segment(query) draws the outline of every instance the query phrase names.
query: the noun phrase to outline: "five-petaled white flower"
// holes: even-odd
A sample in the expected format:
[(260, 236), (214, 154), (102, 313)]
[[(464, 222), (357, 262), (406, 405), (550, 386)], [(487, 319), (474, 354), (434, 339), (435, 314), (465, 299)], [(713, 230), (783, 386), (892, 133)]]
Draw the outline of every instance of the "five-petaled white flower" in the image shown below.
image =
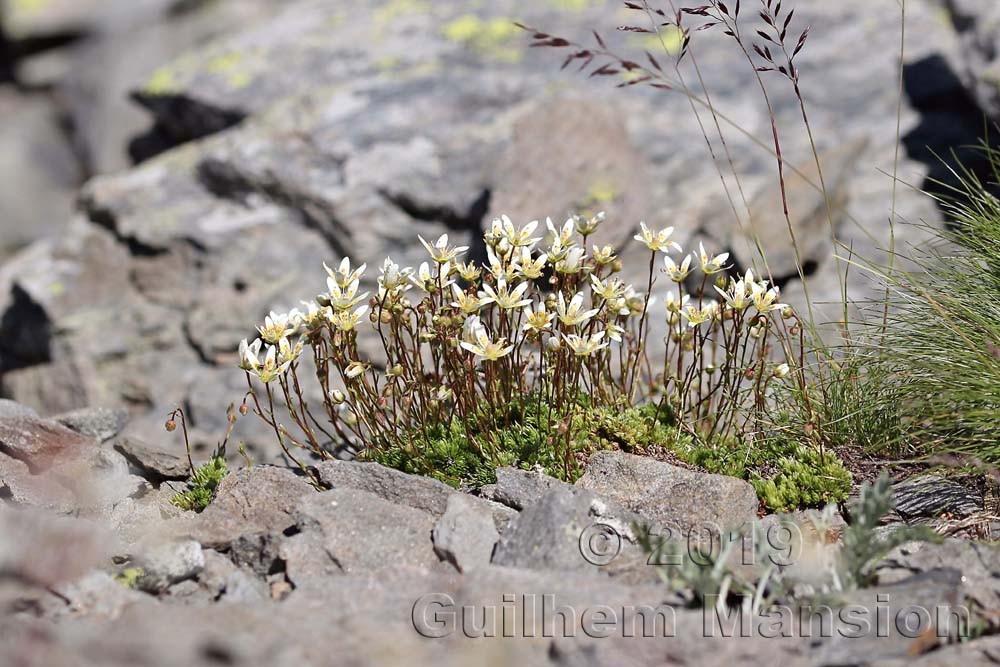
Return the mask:
[(259, 354), (263, 341), (260, 339), (255, 339), (253, 343), (248, 343), (247, 339), (243, 339), (239, 346), (239, 354), (240, 362), (239, 367), (243, 370), (250, 372), (255, 372), (260, 368)]
[(563, 337), (568, 345), (577, 356), (589, 356), (596, 352), (608, 347), (609, 343), (603, 340), (606, 334), (606, 331), (600, 331), (588, 336), (581, 336), (574, 334), (564, 335)]
[(694, 328), (712, 320), (716, 316), (717, 310), (717, 303), (711, 302), (701, 307), (687, 305), (682, 312), (683, 317), (687, 320), (689, 327)]
[(400, 288), (404, 291), (410, 288), (408, 282), (413, 272), (411, 268), (401, 268), (388, 257), (384, 261), (380, 271), (381, 275), (378, 279), (378, 283), (382, 289), (388, 292), (392, 292)]
[(572, 247), (566, 253), (563, 259), (556, 262), (554, 266), (556, 272), (569, 275), (576, 274), (582, 270), (585, 257), (585, 249), (580, 247)]
[(608, 300), (617, 299), (625, 295), (627, 286), (618, 279), (609, 277), (606, 281), (602, 281), (595, 275), (591, 273), (590, 278), (593, 293), (603, 299)]
[(687, 254), (680, 264), (675, 263), (671, 257), (665, 255), (664, 260), (665, 271), (673, 282), (680, 283), (687, 279), (691, 272), (692, 255)]
[(469, 262), (460, 262), (456, 264), (456, 271), (462, 279), (471, 284), (475, 283), (482, 277), (482, 269), (470, 260)]
[(344, 257), (337, 269), (332, 269), (324, 263), (323, 265), (330, 277), (334, 279), (341, 288), (345, 288), (352, 283), (359, 281), (366, 269), (367, 265), (363, 263), (358, 267), (352, 270), (349, 257)]
[(314, 331), (324, 325), (330, 311), (329, 307), (321, 307), (314, 301), (303, 301), (301, 302), (305, 309), (305, 313), (299, 312), (296, 325), (301, 326), (310, 331)]
[(479, 292), (479, 296), (483, 304), (496, 303), (501, 309), (514, 309), (523, 307), (531, 303), (531, 299), (522, 298), (530, 285), (528, 282), (522, 282), (514, 288), (510, 289), (505, 279), (499, 279), (495, 290), (490, 284), (483, 284), (483, 290)]
[(550, 329), (555, 314), (547, 310), (544, 300), (537, 304), (535, 311), (529, 306), (524, 309), (524, 313), (526, 320), (522, 326), (522, 330), (527, 331), (533, 331), (537, 333), (541, 333)]
[(416, 275), (409, 278), (419, 289), (430, 294), (438, 288), (445, 289), (455, 281), (448, 278), (451, 271), (451, 263), (447, 261), (439, 265), (437, 272), (432, 271), (430, 265), (426, 262), (422, 262), (417, 271)]
[(299, 319), (301, 315), (297, 309), (287, 313), (279, 313), (272, 311), (265, 319), (263, 326), (258, 327), (258, 331), (265, 342), (272, 344), (277, 344), (280, 339), (285, 337), (294, 333), (296, 329), (296, 323)]
[(713, 256), (709, 256), (704, 247), (703, 243), (699, 241), (699, 261), (702, 272), (708, 275), (712, 275), (725, 269), (724, 264), (729, 257), (728, 252)]
[(605, 212), (601, 212), (590, 218), (586, 218), (576, 215), (572, 218), (576, 232), (584, 237), (594, 233), (598, 227), (605, 219)]
[(759, 313), (764, 314), (785, 309), (787, 305), (776, 302), (780, 295), (780, 290), (777, 286), (767, 289), (765, 280), (759, 283), (752, 283), (751, 286), (753, 303)]
[(666, 252), (672, 248), (678, 251), (682, 250), (681, 246), (670, 239), (674, 231), (674, 227), (668, 227), (662, 230), (656, 231), (649, 229), (644, 221), (640, 223), (641, 229), (640, 234), (635, 235), (634, 239), (644, 244), (653, 252), (659, 251)]
[(329, 319), (333, 326), (339, 330), (346, 332), (355, 330), (360, 322), (362, 317), (368, 312), (369, 307), (366, 303), (354, 311), (346, 310), (341, 310), (332, 314)]
[(455, 300), (450, 305), (457, 308), (467, 315), (475, 314), (485, 304), (478, 296), (469, 293), (463, 290), (456, 284), (452, 284), (451, 287)]
[(418, 239), (431, 256), (433, 260), (439, 264), (444, 264), (451, 261), (460, 254), (468, 250), (468, 246), (448, 247), (448, 234), (442, 234), (433, 245), (428, 243), (423, 237), (418, 235)]
[(328, 297), (331, 307), (335, 310), (346, 310), (351, 308), (360, 302), (368, 298), (369, 292), (358, 294), (359, 284), (357, 281), (348, 284), (345, 288), (341, 288), (335, 279), (331, 277), (327, 281), (329, 292)]
[(528, 247), (532, 247), (540, 241), (540, 238), (532, 238), (531, 235), (539, 225), (537, 219), (528, 223), (523, 227), (518, 230), (508, 216), (502, 216), (504, 237), (513, 248)]
[(556, 246), (557, 242), (560, 247), (568, 247), (573, 245), (574, 221), (571, 217), (561, 227), (557, 229), (551, 218), (546, 218), (546, 226), (550, 233), (552, 240), (551, 244)]
[(607, 245), (600, 247), (593, 245), (593, 257), (595, 262), (600, 266), (604, 266), (613, 262), (617, 257), (613, 246)]
[(599, 309), (583, 310), (583, 295), (579, 293), (573, 296), (568, 305), (565, 300), (563, 293), (559, 291), (556, 307), (556, 311), (560, 321), (565, 326), (570, 327), (584, 324), (591, 318), (598, 313)]
[(544, 271), (548, 259), (548, 255), (544, 253), (540, 254), (538, 258), (532, 260), (532, 253), (530, 249), (526, 247), (522, 247), (515, 253), (511, 268), (525, 278), (533, 280), (541, 277)]
[(507, 345), (507, 339), (502, 337), (495, 341), (491, 341), (478, 316), (474, 315), (467, 319), (463, 329), (463, 335), (465, 339), (460, 342), (461, 347), (479, 358), (491, 361), (495, 361), (507, 355), (514, 349), (514, 345)]
[(715, 290), (722, 296), (728, 307), (737, 312), (741, 312), (751, 305), (752, 301), (752, 292), (755, 284), (752, 270), (748, 269), (744, 277), (737, 281), (731, 281), (731, 286), (729, 291), (725, 291), (714, 285)]

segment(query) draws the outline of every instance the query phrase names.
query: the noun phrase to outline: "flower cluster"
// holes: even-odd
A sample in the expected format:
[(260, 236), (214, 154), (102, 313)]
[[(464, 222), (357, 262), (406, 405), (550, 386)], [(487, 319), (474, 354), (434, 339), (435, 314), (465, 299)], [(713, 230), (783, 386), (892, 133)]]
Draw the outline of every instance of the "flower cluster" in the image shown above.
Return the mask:
[[(373, 448), (412, 441), (412, 433), (458, 419), (467, 427), (472, 446), (490, 461), (497, 452), (488, 426), (512, 396), (545, 398), (553, 424), (568, 424), (584, 396), (589, 406), (655, 401), (669, 407), (681, 429), (708, 436), (745, 425), (773, 379), (789, 376), (794, 314), (780, 302), (779, 290), (749, 271), (730, 277), (729, 253), (711, 255), (700, 243), (697, 252), (684, 254), (670, 227), (654, 231), (643, 222), (635, 239), (649, 249), (650, 259), (646, 290), (638, 291), (624, 279), (615, 247), (588, 244), (588, 238), (606, 221), (602, 214), (592, 217), (573, 216), (559, 226), (550, 219), (518, 225), (505, 216), (493, 221), (484, 234), (486, 259), (478, 263), (467, 258), (468, 246), (453, 245), (446, 234), (432, 242), (419, 238), (430, 259), (415, 268), (400, 266), (387, 257), (380, 267), (375, 295), (363, 290), (368, 266), (344, 258), (336, 269), (327, 267), (327, 291), (288, 313), (271, 313), (259, 328), (259, 339), (241, 343), (239, 353), (256, 413), (270, 425), (290, 458), (297, 447), (328, 457), (330, 444), (341, 440)], [(323, 395), (323, 411), (314, 410), (305, 397), (299, 373), (306, 349)], [(361, 358), (358, 342), (362, 335), (382, 343), (379, 358)], [(652, 330), (664, 332), (661, 364), (653, 364), (648, 352)], [(771, 338), (777, 339), (786, 363), (775, 363)], [(282, 424), (275, 410), (285, 409), (295, 428)], [(574, 465), (574, 452), (563, 452), (568, 467)], [(667, 286), (654, 297), (660, 276)]]

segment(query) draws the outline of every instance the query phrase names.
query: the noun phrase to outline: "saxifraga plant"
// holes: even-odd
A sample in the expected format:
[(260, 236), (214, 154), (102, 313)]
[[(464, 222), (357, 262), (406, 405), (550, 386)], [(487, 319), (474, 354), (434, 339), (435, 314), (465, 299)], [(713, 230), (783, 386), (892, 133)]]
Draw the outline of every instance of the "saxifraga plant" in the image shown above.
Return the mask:
[[(482, 265), (460, 261), (467, 248), (450, 246), (447, 236), (423, 244), (431, 258), (417, 269), (402, 268), (387, 258), (381, 268), (375, 297), (360, 288), (366, 268), (345, 257), (337, 268), (328, 268), (327, 291), (304, 305), (306, 310), (270, 314), (259, 328), (260, 339), (240, 344), (241, 365), (248, 380), (247, 404), (271, 427), (287, 457), (305, 469), (295, 450), (305, 450), (320, 458), (332, 457), (328, 443), (347, 440), (371, 458), (383, 457), (397, 467), (432, 472), (431, 458), (441, 454), (441, 438), (458, 445), (472, 461), (453, 483), (481, 481), (480, 467), (540, 464), (551, 473), (570, 480), (577, 475), (589, 444), (579, 434), (589, 432), (588, 410), (620, 409), (651, 401), (677, 431), (705, 443), (753, 437), (767, 426), (774, 384), (794, 381), (802, 330), (793, 311), (779, 302), (779, 290), (749, 271), (735, 279), (725, 275), (727, 254), (713, 255), (703, 248), (683, 256), (670, 228), (652, 231), (644, 223), (635, 238), (650, 252), (647, 291), (642, 294), (616, 277), (621, 268), (614, 247), (586, 245), (604, 216), (570, 218), (560, 227), (547, 220), (548, 238), (543, 245), (536, 221), (519, 227), (506, 217), (494, 221), (484, 235), (488, 258)], [(310, 404), (302, 387), (300, 356), (309, 349), (323, 399), (320, 408)], [(381, 368), (359, 353), (358, 338), (367, 321), (382, 345)], [(651, 360), (650, 317), (665, 317), (669, 327), (658, 363)], [(507, 436), (527, 419), (533, 421), (539, 442)], [(661, 307), (654, 309), (653, 293), (659, 272), (667, 275)], [(695, 271), (701, 274), (701, 289), (693, 294), (684, 286)], [(294, 429), (280, 423), (277, 408), (286, 409)]]

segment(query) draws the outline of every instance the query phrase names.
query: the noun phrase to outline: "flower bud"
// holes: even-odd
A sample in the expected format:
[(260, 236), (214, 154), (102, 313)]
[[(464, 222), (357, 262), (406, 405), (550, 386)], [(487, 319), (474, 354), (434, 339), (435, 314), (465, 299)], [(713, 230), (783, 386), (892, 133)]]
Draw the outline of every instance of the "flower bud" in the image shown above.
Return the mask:
[(171, 432), (175, 431), (177, 426), (176, 422), (172, 419), (166, 421), (165, 426), (166, 431)]
[(246, 404), (242, 404), (239, 409), (239, 411), (240, 415), (245, 416), (248, 414), (249, 410), (248, 406)]
[(346, 402), (347, 398), (345, 394), (341, 389), (335, 389), (330, 392), (330, 399), (334, 405), (340, 405)]
[(790, 371), (790, 366), (786, 363), (782, 363), (775, 368), (773, 372), (774, 377), (779, 378), (783, 378), (787, 376)]

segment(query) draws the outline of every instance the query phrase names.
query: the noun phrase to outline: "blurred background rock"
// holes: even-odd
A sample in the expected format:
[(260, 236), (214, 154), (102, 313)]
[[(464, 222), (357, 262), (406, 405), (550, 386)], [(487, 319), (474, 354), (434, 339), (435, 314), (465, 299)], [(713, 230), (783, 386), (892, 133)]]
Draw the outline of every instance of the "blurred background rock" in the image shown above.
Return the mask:
[[(322, 264), (347, 254), (374, 267), (387, 255), (407, 264), (419, 260), (415, 237), (448, 233), (477, 252), (481, 227), (503, 211), (519, 221), (598, 210), (609, 212), (599, 241), (625, 243), (641, 218), (655, 226), (676, 225), (685, 241), (730, 251), (740, 268), (751, 264), (697, 122), (683, 96), (636, 86), (619, 92), (606, 80), (559, 71), (559, 55), (527, 48), (528, 36), (512, 25), (519, 21), (585, 42), (598, 27), (614, 47), (637, 54), (661, 48), (643, 36), (617, 33), (614, 27), (637, 19), (616, 0), (0, 0), (0, 253), (0, 363), (2, 394), (50, 413), (97, 404), (126, 406), (133, 414), (129, 431), (157, 439), (165, 414), (176, 405), (187, 407), (198, 442), (211, 443), (225, 425), (225, 405), (242, 397), (242, 377), (233, 367), (237, 343), (270, 308), (289, 309), (323, 288)], [(858, 255), (878, 261), (887, 245), (895, 149), (900, 17), (898, 3), (888, 0), (796, 0), (796, 25), (814, 27), (800, 61), (803, 86), (837, 211), (838, 235)], [(996, 54), (1000, 52), (1000, 16), (992, 0), (910, 0), (908, 10), (901, 180), (917, 188), (949, 174), (936, 157), (954, 150), (975, 168), (982, 168), (968, 149), (1000, 109)], [(802, 293), (779, 208), (772, 157), (729, 127), (726, 135), (775, 274), (791, 303), (802, 304)], [(694, 48), (716, 105), (753, 135), (767, 141), (771, 125), (749, 72), (722, 36), (701, 32)], [(819, 194), (792, 178), (788, 191), (814, 301), (838, 301), (836, 263)], [(788, 161), (806, 167), (813, 161), (792, 93), (774, 79), (773, 93)], [(903, 185), (895, 210), (902, 220), (941, 223), (933, 201)], [(870, 279), (855, 270), (851, 294), (861, 300), (873, 293)], [(640, 249), (625, 247), (626, 267), (646, 266)], [(921, 242), (920, 229), (901, 227), (900, 244)], [(821, 319), (836, 319), (839, 305), (820, 304)], [(255, 444), (255, 430), (248, 419), (240, 436)]]

